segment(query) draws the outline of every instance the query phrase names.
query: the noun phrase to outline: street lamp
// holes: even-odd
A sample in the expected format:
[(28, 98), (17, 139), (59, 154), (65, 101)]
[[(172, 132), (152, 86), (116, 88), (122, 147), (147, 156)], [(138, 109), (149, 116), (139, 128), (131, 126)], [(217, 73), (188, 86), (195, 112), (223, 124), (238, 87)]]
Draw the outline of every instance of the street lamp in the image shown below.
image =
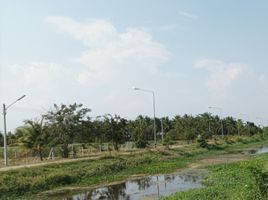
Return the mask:
[[(220, 115), (222, 119), (222, 109), (219, 107), (213, 107), (211, 106), (207, 108), (212, 109), (216, 109), (220, 111)], [(224, 133), (222, 132), (224, 131), (223, 128), (223, 121), (221, 118), (221, 125), (222, 139), (224, 137)]]
[(155, 95), (154, 91), (140, 88), (134, 87), (132, 88), (135, 90), (137, 90), (149, 93), (151, 93), (153, 98), (153, 105), (154, 119), (154, 145), (156, 149), (156, 128), (155, 113)]
[(6, 129), (6, 121), (7, 109), (9, 108), (17, 102), (24, 98), (27, 95), (24, 95), (22, 96), (15, 101), (9, 105), (7, 107), (4, 103), (3, 106), (3, 110), (4, 126), (4, 161), (6, 167), (8, 164), (7, 146)]

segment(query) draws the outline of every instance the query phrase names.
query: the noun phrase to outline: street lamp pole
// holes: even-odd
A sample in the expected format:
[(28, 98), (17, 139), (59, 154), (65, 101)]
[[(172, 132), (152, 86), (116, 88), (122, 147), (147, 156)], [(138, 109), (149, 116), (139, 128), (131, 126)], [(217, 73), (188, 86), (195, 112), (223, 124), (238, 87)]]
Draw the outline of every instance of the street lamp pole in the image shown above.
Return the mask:
[(163, 119), (161, 117), (161, 130), (162, 142), (162, 146), (164, 143), (164, 132), (163, 123)]
[(155, 95), (154, 91), (140, 88), (135, 87), (132, 89), (137, 90), (139, 90), (145, 92), (151, 93), (153, 98), (153, 110), (154, 118), (153, 122), (154, 128), (154, 146), (156, 149), (156, 124), (155, 109)]
[[(220, 113), (221, 118), (222, 118), (222, 109), (219, 107), (213, 107), (211, 106), (207, 108), (212, 109), (217, 109), (221, 112)], [(221, 127), (222, 139), (224, 136), (223, 124), (223, 120), (221, 119)]]
[(8, 164), (7, 146), (7, 136), (6, 121), (7, 109), (11, 107), (11, 106), (25, 97), (27, 95), (24, 95), (9, 105), (7, 107), (4, 103), (3, 106), (3, 111), (4, 127), (4, 163), (6, 167)]
[(208, 127), (209, 135), (211, 133), (211, 129), (210, 120), (210, 113), (208, 113)]
[(6, 130), (6, 106), (7, 105), (3, 104), (3, 112), (4, 126), (4, 163), (6, 167), (8, 165), (7, 154), (7, 145)]

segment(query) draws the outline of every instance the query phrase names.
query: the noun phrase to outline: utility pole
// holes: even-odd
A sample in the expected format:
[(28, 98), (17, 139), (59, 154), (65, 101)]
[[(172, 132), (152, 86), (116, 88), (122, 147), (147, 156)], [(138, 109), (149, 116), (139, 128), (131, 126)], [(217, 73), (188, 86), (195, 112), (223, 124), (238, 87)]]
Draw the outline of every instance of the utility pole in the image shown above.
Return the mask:
[(8, 164), (7, 149), (7, 140), (6, 136), (7, 138), (6, 133), (7, 135), (6, 130), (6, 106), (7, 105), (3, 104), (3, 111), (4, 127), (4, 163), (6, 167)]
[(3, 106), (3, 111), (4, 127), (4, 163), (6, 167), (8, 164), (8, 160), (7, 145), (7, 136), (6, 121), (7, 109), (11, 107), (11, 106), (25, 97), (27, 95), (24, 95), (9, 105), (7, 107), (4, 103)]
[(163, 119), (161, 117), (161, 132), (162, 140), (162, 144), (164, 144), (164, 132), (163, 123)]
[(134, 87), (132, 88), (135, 90), (137, 90), (149, 93), (151, 93), (153, 98), (153, 113), (154, 117), (153, 121), (154, 131), (154, 147), (156, 148), (157, 143), (156, 132), (156, 123), (155, 108), (155, 95), (154, 91), (140, 88)]

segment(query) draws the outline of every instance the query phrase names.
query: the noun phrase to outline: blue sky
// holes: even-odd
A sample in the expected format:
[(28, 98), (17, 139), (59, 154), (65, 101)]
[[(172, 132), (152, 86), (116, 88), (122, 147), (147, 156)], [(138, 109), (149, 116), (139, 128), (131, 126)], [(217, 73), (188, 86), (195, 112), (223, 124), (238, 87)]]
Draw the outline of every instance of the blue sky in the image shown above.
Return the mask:
[(24, 119), (39, 117), (43, 113), (51, 108), (52, 103), (81, 103), (92, 109), (92, 116), (108, 113), (115, 113), (128, 118), (133, 118), (139, 114), (152, 116), (151, 95), (132, 90), (133, 86), (154, 90), (156, 95), (157, 116), (181, 114), (194, 114), (208, 112), (219, 114), (218, 110), (209, 110), (208, 106), (221, 107), (223, 116), (230, 115), (263, 124), (268, 124), (268, 75), (267, 62), (268, 43), (267, 36), (268, 2), (264, 0), (256, 1), (207, 0), (203, 1), (141, 0), (130, 1), (78, 0), (74, 1), (52, 0), (43, 1), (35, 0), (0, 0), (0, 101), (7, 104), (23, 94), (27, 94), (27, 98), (13, 106), (8, 112), (8, 126), (11, 130), (20, 125)]

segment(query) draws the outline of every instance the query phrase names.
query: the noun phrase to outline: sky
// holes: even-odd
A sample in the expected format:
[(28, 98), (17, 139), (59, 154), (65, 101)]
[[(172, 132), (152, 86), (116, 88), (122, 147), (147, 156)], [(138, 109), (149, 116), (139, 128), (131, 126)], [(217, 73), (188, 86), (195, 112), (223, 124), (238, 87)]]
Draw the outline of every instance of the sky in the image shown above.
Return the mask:
[[(93, 117), (109, 113), (133, 120), (139, 114), (153, 116), (152, 94), (141, 91), (134, 91), (133, 86), (154, 91), (156, 100), (156, 117), (190, 114), (194, 115), (207, 112), (224, 117), (229, 116), (255, 122), (260, 125), (268, 125), (268, 41), (267, 37), (268, 1), (264, 0), (255, 1), (235, 0), (134, 0), (78, 0), (74, 1), (56, 0), (0, 0), (0, 103), (8, 105), (24, 94), (27, 96), (7, 110), (7, 128), (12, 131), (17, 127), (23, 125), (24, 120), (38, 118), (52, 108), (53, 104), (64, 104), (81, 103), (92, 110), (89, 116)], [(0, 115), (0, 131), (3, 131), (3, 116)], [(222, 109), (208, 109), (211, 105)]]

